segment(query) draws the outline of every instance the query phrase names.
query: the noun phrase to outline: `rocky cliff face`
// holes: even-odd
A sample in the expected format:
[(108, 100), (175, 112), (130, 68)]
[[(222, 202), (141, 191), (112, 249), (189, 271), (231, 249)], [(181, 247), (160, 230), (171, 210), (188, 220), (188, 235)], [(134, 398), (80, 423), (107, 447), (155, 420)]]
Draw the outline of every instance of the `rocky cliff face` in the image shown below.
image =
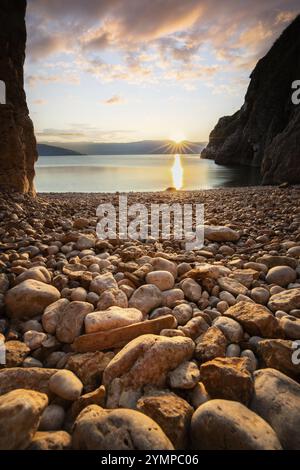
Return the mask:
[(4, 82), (6, 87), (6, 104), (0, 104), (0, 189), (13, 190), (28, 193), (34, 193), (33, 181), (34, 177), (34, 164), (37, 158), (36, 141), (34, 135), (33, 125), (29, 115), (23, 83), (23, 67), (25, 56), (26, 32), (25, 22), (26, 0), (1, 0), (0, 5), (0, 80)]
[(201, 153), (202, 158), (214, 159), (219, 165), (240, 164), (260, 167), (263, 178), (263, 183), (268, 184), (280, 183), (286, 181), (293, 183), (300, 183), (300, 105), (294, 105), (291, 100), (292, 92), (291, 84), (295, 80), (300, 80), (300, 16), (298, 16), (282, 34), (264, 58), (259, 61), (251, 75), (251, 81), (245, 97), (245, 102), (241, 109), (233, 115), (221, 118), (210, 135), (208, 146)]

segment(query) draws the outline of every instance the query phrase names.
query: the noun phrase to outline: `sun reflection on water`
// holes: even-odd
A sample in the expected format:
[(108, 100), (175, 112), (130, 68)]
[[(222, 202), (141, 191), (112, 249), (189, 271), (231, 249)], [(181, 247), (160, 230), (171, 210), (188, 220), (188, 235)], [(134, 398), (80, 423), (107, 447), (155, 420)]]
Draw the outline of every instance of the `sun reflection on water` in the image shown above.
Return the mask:
[(172, 175), (173, 185), (176, 189), (177, 190), (181, 189), (183, 185), (183, 168), (182, 164), (181, 157), (179, 154), (175, 154), (177, 155), (174, 155), (174, 162), (171, 171), (172, 171)]

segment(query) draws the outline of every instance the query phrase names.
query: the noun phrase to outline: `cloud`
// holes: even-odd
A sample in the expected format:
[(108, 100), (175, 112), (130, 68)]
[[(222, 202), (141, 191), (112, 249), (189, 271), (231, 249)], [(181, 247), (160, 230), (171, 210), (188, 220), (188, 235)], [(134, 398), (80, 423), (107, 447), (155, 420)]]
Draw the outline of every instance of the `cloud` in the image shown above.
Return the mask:
[(37, 131), (36, 134), (39, 137), (54, 137), (75, 138), (79, 137), (81, 138), (86, 136), (85, 133), (81, 132), (76, 132), (73, 130), (65, 130), (51, 128), (49, 129), (45, 129), (41, 131)]
[(63, 73), (59, 75), (44, 74), (27, 75), (25, 76), (25, 80), (31, 88), (35, 86), (39, 83), (47, 84), (54, 83), (65, 83), (78, 85), (80, 83), (80, 79), (76, 74), (64, 73)]
[(35, 99), (33, 102), (33, 104), (38, 105), (44, 105), (48, 103), (48, 101), (44, 99)]
[(278, 14), (276, 18), (275, 25), (279, 25), (287, 23), (292, 21), (295, 16), (295, 12), (291, 11), (283, 11), (279, 13)]
[(125, 103), (125, 99), (119, 95), (115, 94), (117, 95), (114, 95), (110, 98), (103, 101), (104, 104), (109, 105), (117, 105)]
[(96, 35), (88, 36), (82, 40), (82, 47), (86, 50), (102, 50), (106, 48), (110, 45), (110, 34), (107, 32), (100, 31), (99, 35)]
[[(196, 80), (202, 80), (229, 68), (239, 73), (244, 72), (250, 73), (253, 66), (271, 45), (284, 28), (296, 15), (299, 9), (298, 0), (244, 0), (240, 2), (233, 0), (222, 1), (214, 0), (86, 0), (28, 0), (27, 22), (28, 26), (28, 59), (44, 65), (46, 57), (51, 58), (60, 54), (71, 54), (76, 74), (80, 71), (92, 74), (100, 80), (106, 82), (118, 80), (141, 84), (175, 80), (187, 87), (193, 87)], [(111, 50), (115, 59), (111, 63), (103, 53)], [(221, 61), (225, 66), (219, 67)]]
[[(134, 138), (136, 131), (131, 129), (118, 129), (106, 130), (83, 123), (73, 123), (64, 129), (49, 128), (37, 130), (36, 132), (37, 140), (40, 142), (95, 142), (127, 141)], [(80, 128), (80, 132), (76, 131)]]
[(197, 0), (160, 0), (87, 0), (83, 3), (82, 0), (50, 0), (28, 0), (28, 7), (30, 12), (41, 19), (48, 20), (57, 20), (59, 17), (64, 19), (65, 24), (70, 25), (81, 23), (88, 27), (104, 21), (108, 18), (113, 19), (115, 24), (118, 24), (118, 30), (121, 35), (127, 34), (126, 38), (134, 41), (142, 39), (145, 40), (154, 39), (170, 33), (190, 27), (201, 15), (205, 2)]
[(271, 30), (264, 27), (263, 23), (261, 22), (260, 21), (257, 25), (248, 29), (241, 34), (239, 40), (239, 47), (247, 48), (249, 49), (254, 47), (254, 49), (258, 45), (262, 43), (267, 39), (273, 36), (273, 34)]
[(166, 77), (171, 80), (183, 81), (198, 80), (201, 78), (207, 78), (211, 77), (216, 74), (219, 69), (218, 66), (207, 67), (198, 65), (192, 68), (188, 68), (176, 70), (171, 70), (166, 72)]
[(133, 58), (125, 57), (123, 63), (112, 64), (105, 62), (100, 58), (96, 58), (85, 55), (80, 55), (76, 62), (78, 68), (86, 73), (91, 74), (103, 82), (124, 81), (132, 84), (153, 83), (156, 79), (154, 74), (150, 67), (148, 67)]
[(38, 35), (34, 35), (29, 41), (28, 47), (30, 51), (30, 56), (31, 60), (37, 60), (41, 57), (46, 56), (57, 53), (67, 52), (71, 50), (71, 41), (63, 35), (55, 35), (44, 33), (43, 31)]

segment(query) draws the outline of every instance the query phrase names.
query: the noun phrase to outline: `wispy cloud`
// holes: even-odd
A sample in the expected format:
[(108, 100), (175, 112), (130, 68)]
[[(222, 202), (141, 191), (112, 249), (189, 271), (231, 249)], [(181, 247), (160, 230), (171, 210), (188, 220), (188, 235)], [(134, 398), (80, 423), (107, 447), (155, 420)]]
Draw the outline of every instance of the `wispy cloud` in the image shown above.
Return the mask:
[(38, 105), (44, 105), (48, 103), (49, 102), (45, 99), (35, 99), (33, 102), (33, 104)]
[(124, 104), (126, 102), (124, 98), (119, 95), (116, 94), (109, 98), (103, 101), (104, 104), (109, 105), (115, 105)]
[(41, 27), (37, 27), (38, 35), (34, 31), (30, 38), (29, 43), (31, 60), (38, 60), (42, 57), (48, 56), (57, 53), (68, 52), (72, 52), (72, 45), (73, 41), (68, 36), (61, 33), (59, 34), (47, 31), (46, 31)]
[(63, 137), (64, 138), (75, 138), (79, 137), (81, 138), (86, 136), (87, 135), (83, 132), (76, 132), (73, 130), (65, 130), (57, 129), (51, 128), (53, 129), (45, 129), (41, 131), (36, 131), (36, 135), (39, 137), (48, 138), (52, 137), (59, 138)]
[(118, 129), (106, 130), (93, 126), (88, 125), (84, 123), (73, 123), (63, 129), (53, 128), (40, 129), (36, 131), (36, 135), (39, 142), (90, 142), (104, 142), (119, 141), (121, 142), (130, 140), (134, 138), (136, 131), (129, 129)]
[(40, 82), (45, 83), (43, 84), (52, 83), (60, 83), (77, 84), (77, 86), (80, 82), (79, 76), (75, 74), (65, 73), (58, 75), (54, 75), (43, 73), (44, 74), (28, 75), (24, 78), (30, 87), (34, 87), (36, 85)]

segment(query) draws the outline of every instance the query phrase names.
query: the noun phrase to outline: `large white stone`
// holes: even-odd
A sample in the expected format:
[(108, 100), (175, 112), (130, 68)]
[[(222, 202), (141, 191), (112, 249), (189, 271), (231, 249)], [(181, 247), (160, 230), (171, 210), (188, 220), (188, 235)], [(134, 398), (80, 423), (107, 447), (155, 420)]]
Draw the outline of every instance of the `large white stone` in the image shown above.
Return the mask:
[[(154, 285), (150, 284), (146, 284), (141, 286), (134, 292), (130, 298), (129, 303), (129, 307), (137, 309), (141, 311), (146, 315), (150, 313), (154, 308), (161, 306), (162, 302), (162, 292)], [(164, 292), (169, 292), (168, 290)]]
[(21, 450), (26, 448), (30, 443), (34, 435), (38, 428), (41, 415), (48, 403), (48, 399), (46, 395), (32, 390), (17, 389), (5, 394), (0, 397), (0, 450)]
[(146, 281), (148, 284), (152, 284), (156, 285), (161, 291), (163, 291), (174, 288), (173, 287), (175, 282), (174, 277), (170, 272), (166, 271), (151, 271), (153, 272), (149, 272), (146, 276)]
[(68, 370), (60, 370), (51, 376), (49, 383), (49, 389), (58, 396), (66, 400), (74, 401), (79, 398), (82, 392), (83, 386), (82, 382), (78, 378), (74, 373)]
[(115, 306), (113, 306), (103, 311), (96, 311), (88, 314), (85, 318), (85, 329), (86, 333), (92, 333), (100, 331), (104, 331), (113, 329), (137, 323), (143, 320), (143, 315), (141, 311), (135, 308), (122, 308)]
[(196, 411), (193, 416), (191, 426), (192, 448), (199, 450), (281, 450), (281, 445), (276, 434), (269, 424), (256, 414), (239, 402), (228, 400), (215, 399), (202, 404)]
[(36, 280), (29, 279), (22, 282), (8, 291), (5, 296), (5, 302), (8, 314), (13, 318), (31, 318), (41, 314), (47, 306), (56, 301), (60, 298), (60, 292), (55, 287)]

